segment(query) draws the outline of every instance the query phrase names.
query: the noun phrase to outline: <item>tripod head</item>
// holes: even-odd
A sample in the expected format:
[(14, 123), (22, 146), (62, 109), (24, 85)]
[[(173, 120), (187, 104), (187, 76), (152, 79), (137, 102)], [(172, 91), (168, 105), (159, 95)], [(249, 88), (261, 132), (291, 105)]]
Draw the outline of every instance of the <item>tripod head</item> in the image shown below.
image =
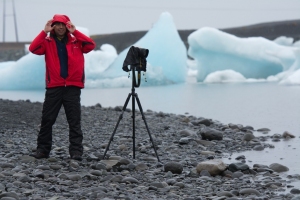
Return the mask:
[[(146, 72), (147, 59), (146, 61), (146, 59), (149, 53), (149, 50), (147, 49), (131, 46), (124, 61), (122, 68), (124, 71), (128, 72), (132, 71), (133, 76), (132, 79), (132, 87), (139, 87), (141, 80), (140, 82), (141, 77), (140, 72), (142, 71)], [(136, 81), (136, 77), (135, 73), (137, 70), (138, 74), (137, 79), (138, 77), (138, 82)], [(130, 65), (130, 68), (127, 67)]]

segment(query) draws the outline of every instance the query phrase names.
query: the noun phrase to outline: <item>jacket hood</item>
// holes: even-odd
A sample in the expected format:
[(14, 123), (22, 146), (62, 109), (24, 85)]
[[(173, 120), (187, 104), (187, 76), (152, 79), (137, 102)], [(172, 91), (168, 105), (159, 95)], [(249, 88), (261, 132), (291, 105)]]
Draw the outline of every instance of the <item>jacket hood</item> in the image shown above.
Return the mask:
[(53, 17), (51, 26), (55, 25), (54, 24), (54, 23), (59, 22), (66, 24), (70, 21), (70, 18), (68, 16), (59, 14), (55, 14)]

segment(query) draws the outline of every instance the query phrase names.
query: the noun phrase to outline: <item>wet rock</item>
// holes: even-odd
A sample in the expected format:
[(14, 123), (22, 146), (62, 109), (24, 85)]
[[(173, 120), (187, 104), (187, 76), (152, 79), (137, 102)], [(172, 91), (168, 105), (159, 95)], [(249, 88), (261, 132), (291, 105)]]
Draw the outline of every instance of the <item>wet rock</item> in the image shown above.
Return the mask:
[(270, 132), (271, 130), (267, 128), (261, 128), (256, 130), (259, 132)]
[(260, 151), (264, 150), (264, 147), (261, 145), (257, 145), (253, 147), (253, 150)]
[(245, 133), (243, 137), (243, 141), (249, 142), (250, 141), (254, 139), (256, 137), (252, 134), (254, 133), (248, 132), (246, 133)]
[(282, 135), (283, 138), (295, 138), (295, 136), (289, 132), (287, 131), (285, 131)]
[(269, 168), (276, 172), (284, 172), (289, 171), (289, 168), (285, 166), (278, 163), (274, 163), (270, 165)]
[(291, 189), (290, 193), (293, 194), (300, 194), (300, 190), (295, 188), (294, 188), (292, 189)]
[(247, 158), (243, 155), (241, 155), (237, 157), (236, 156), (235, 160), (245, 160)]
[(191, 123), (198, 126), (202, 124), (206, 126), (210, 126), (212, 123), (212, 121), (208, 119), (202, 119), (198, 120)]
[(239, 178), (243, 176), (245, 174), (241, 173), (243, 172), (237, 171), (233, 173), (232, 176), (234, 178)]
[(244, 171), (249, 169), (249, 166), (247, 164), (243, 163), (232, 163), (228, 166), (228, 170), (230, 170), (232, 172), (240, 171)]

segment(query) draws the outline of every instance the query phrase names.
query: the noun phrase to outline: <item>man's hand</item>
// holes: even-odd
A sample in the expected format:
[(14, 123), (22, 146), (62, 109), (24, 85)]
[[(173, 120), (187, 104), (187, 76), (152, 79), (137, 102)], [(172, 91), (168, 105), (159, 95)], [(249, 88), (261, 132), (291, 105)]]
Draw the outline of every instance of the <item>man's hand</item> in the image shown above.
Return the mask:
[(51, 25), (53, 20), (52, 19), (48, 21), (45, 26), (44, 31), (46, 34), (51, 31), (52, 31), (55, 26), (55, 24), (52, 28)]
[(68, 21), (66, 26), (70, 33), (73, 33), (76, 29), (75, 25), (71, 23), (73, 22), (69, 21)]

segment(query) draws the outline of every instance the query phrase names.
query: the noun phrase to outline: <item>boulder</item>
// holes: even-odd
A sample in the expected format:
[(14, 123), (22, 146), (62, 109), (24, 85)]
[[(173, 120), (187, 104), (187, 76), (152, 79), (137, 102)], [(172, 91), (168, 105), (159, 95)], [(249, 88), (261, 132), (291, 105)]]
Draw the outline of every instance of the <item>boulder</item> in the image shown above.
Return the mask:
[(200, 132), (202, 139), (211, 141), (212, 140), (222, 140), (223, 138), (223, 132), (215, 129), (209, 128), (206, 127), (206, 128), (201, 129), (201, 132)]
[(164, 171), (166, 172), (170, 171), (175, 174), (181, 174), (183, 170), (183, 167), (180, 163), (176, 162), (169, 162), (165, 164), (164, 167)]
[(269, 168), (276, 172), (284, 172), (289, 171), (289, 168), (283, 165), (276, 163), (274, 163), (270, 165)]
[(249, 168), (250, 167), (246, 164), (244, 163), (240, 163), (241, 162), (237, 163), (232, 163), (228, 166), (228, 170), (232, 172), (241, 171), (248, 170)]
[(196, 169), (198, 173), (201, 173), (202, 170), (206, 170), (213, 176), (221, 174), (224, 170), (225, 171), (227, 166), (226, 165), (223, 161), (218, 159), (213, 159), (215, 160), (210, 160), (199, 163), (197, 165)]

